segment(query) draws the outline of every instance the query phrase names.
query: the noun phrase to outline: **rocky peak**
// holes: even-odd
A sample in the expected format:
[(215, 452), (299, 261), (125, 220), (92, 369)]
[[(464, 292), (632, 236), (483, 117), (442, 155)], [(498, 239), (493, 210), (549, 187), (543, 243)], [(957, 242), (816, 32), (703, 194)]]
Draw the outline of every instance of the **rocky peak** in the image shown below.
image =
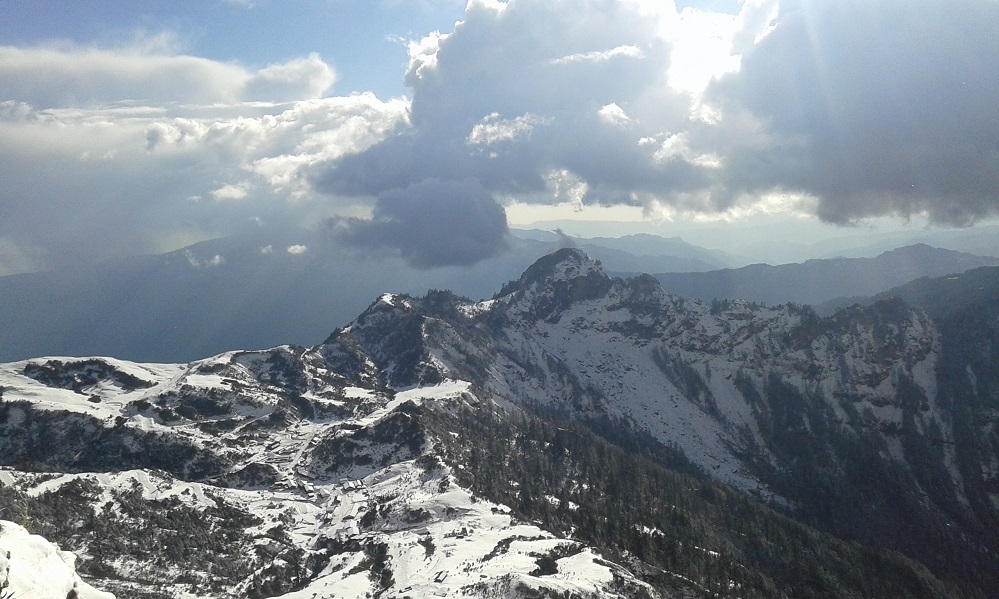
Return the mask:
[(518, 280), (505, 285), (497, 297), (508, 298), (511, 306), (531, 319), (556, 322), (563, 311), (574, 302), (597, 299), (604, 296), (611, 289), (613, 282), (599, 262), (591, 258), (584, 251), (574, 248), (563, 248), (541, 258), (531, 265)]

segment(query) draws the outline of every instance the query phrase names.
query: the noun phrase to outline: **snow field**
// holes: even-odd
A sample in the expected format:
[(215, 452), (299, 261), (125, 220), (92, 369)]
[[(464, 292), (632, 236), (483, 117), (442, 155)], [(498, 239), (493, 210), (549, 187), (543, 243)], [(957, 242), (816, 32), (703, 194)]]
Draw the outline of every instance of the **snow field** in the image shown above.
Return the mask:
[[(75, 587), (81, 599), (114, 599), (114, 595), (94, 589), (80, 578), (75, 571), (75, 556), (71, 553), (63, 551), (42, 537), (30, 534), (26, 529), (12, 522), (0, 520), (0, 564), (0, 585), (6, 570), (8, 587), (3, 591), (9, 593), (16, 599), (65, 599), (70, 590)], [(7, 551), (11, 555), (7, 561)]]

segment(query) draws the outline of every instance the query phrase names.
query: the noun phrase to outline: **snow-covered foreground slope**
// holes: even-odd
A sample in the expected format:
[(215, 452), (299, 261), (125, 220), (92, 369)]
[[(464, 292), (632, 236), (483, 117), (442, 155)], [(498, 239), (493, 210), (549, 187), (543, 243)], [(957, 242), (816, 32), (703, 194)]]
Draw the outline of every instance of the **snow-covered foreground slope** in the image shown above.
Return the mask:
[[(299, 597), (444, 596), (518, 597), (543, 589), (580, 595), (627, 596), (636, 589), (657, 594), (624, 568), (608, 562), (584, 544), (518, 520), (507, 507), (478, 498), (455, 482), (449, 467), (427, 457), (429, 439), (412, 425), (411, 412), (425, 403), (476, 402), (467, 383), (455, 380), (397, 391), (355, 386), (325, 371), (288, 363), (298, 349), (278, 348), (269, 352), (227, 354), (186, 366), (133, 364), (107, 359), (50, 358), (0, 366), (5, 454), (30, 461), (64, 464), (71, 473), (56, 475), (0, 469), (0, 489), (42, 504), (73, 502), (76, 521), (55, 523), (54, 528), (75, 539), (88, 559), (88, 573), (124, 597), (150, 591), (177, 598), (265, 596)], [(148, 460), (165, 468), (119, 470)], [(150, 451), (178, 457), (168, 464)], [(294, 397), (289, 397), (288, 386), (301, 385)]]
[[(46, 493), (67, 496), (101, 506), (96, 521), (128, 523), (144, 510), (174, 509), (174, 513), (205, 513), (222, 508), (241, 525), (228, 533), (232, 554), (251, 556), (243, 580), (230, 580), (232, 586), (211, 591), (213, 570), (210, 564), (176, 562), (148, 563), (124, 553), (111, 560), (116, 570), (144, 582), (140, 585), (114, 581), (122, 597), (152, 586), (170, 597), (242, 596), (277, 596), (291, 598), (397, 596), (425, 597), (444, 596), (514, 597), (538, 588), (614, 597), (648, 586), (634, 580), (629, 572), (602, 559), (582, 543), (557, 536), (515, 518), (509, 508), (479, 499), (448, 480), (447, 469), (429, 471), (411, 461), (381, 469), (362, 479), (352, 479), (339, 483), (309, 483), (307, 491), (237, 490), (181, 481), (143, 470), (106, 474), (67, 474), (55, 478), (5, 470), (2, 483), (35, 497)], [(12, 550), (11, 587), (17, 598), (34, 589), (29, 597), (62, 599), (74, 583), (73, 557), (12, 523), (4, 523), (0, 547)], [(165, 554), (174, 550), (160, 530), (145, 541), (160, 544)], [(112, 597), (80, 584), (80, 597)]]
[(24, 528), (10, 521), (0, 520), (0, 590), (0, 596), (9, 596), (15, 599), (65, 599), (75, 589), (79, 599), (114, 599), (114, 595), (96, 590), (80, 579), (75, 570), (76, 556), (59, 548), (40, 536), (31, 534)]

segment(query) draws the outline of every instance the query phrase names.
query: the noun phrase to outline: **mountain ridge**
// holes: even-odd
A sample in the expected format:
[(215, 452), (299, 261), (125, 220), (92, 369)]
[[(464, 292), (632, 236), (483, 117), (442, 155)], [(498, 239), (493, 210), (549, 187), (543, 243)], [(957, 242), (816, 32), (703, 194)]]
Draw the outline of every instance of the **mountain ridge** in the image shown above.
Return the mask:
[(925, 244), (916, 244), (881, 253), (875, 258), (812, 259), (800, 264), (787, 264), (776, 266), (761, 264), (701, 273), (664, 273), (655, 275), (665, 288), (678, 295), (710, 301), (714, 299), (740, 299), (774, 305), (792, 302), (810, 305), (816, 305), (844, 296), (871, 296), (890, 288), (924, 276), (936, 277), (953, 274), (977, 267), (999, 265), (999, 258), (980, 256), (933, 247)]
[[(6, 317), (0, 324), (0, 361), (12, 361), (40, 355), (111, 355), (141, 361), (168, 362), (193, 360), (236, 348), (261, 349), (285, 343), (314, 345), (332, 328), (345, 325), (380, 294), (389, 291), (421, 295), (433, 289), (448, 289), (470, 298), (490, 298), (505, 282), (519, 277), (540, 255), (557, 249), (561, 241), (544, 242), (511, 237), (510, 251), (469, 268), (448, 267), (424, 271), (413, 270), (392, 254), (362, 254), (340, 245), (321, 231), (264, 228), (247, 235), (202, 242), (165, 255), (140, 257), (81, 270), (0, 277), (0, 310)], [(760, 298), (728, 288), (707, 290), (701, 299), (736, 297), (773, 304), (835, 297), (861, 291), (851, 288), (852, 280), (873, 279), (857, 275), (850, 263), (843, 263), (844, 273), (807, 285), (811, 290), (828, 289), (821, 297), (804, 297), (779, 293), (780, 285), (772, 281)], [(589, 245), (584, 248), (592, 255), (605, 258), (604, 269), (611, 273), (658, 272), (659, 256), (642, 263), (616, 250)], [(862, 291), (874, 293), (888, 288), (895, 273), (876, 275), (885, 286)], [(667, 284), (667, 288), (676, 295), (693, 297), (697, 295)], [(931, 273), (908, 270), (912, 279)]]

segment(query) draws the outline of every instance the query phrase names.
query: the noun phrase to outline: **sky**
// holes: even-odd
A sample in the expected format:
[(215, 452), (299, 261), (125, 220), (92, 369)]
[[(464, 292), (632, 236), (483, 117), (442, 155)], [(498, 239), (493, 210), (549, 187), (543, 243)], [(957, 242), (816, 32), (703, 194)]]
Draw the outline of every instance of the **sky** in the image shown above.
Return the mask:
[(557, 218), (706, 226), (764, 218), (834, 229), (893, 222), (893, 226), (966, 227), (995, 220), (999, 213), (999, 8), (998, 0), (742, 0), (507, 0), (302, 0), (102, 1), (0, 0), (0, 274), (82, 266), (93, 261), (172, 250), (200, 240), (271, 225), (321, 227), (345, 244), (400, 254), (415, 268), (470, 264), (505, 250), (510, 227)]

